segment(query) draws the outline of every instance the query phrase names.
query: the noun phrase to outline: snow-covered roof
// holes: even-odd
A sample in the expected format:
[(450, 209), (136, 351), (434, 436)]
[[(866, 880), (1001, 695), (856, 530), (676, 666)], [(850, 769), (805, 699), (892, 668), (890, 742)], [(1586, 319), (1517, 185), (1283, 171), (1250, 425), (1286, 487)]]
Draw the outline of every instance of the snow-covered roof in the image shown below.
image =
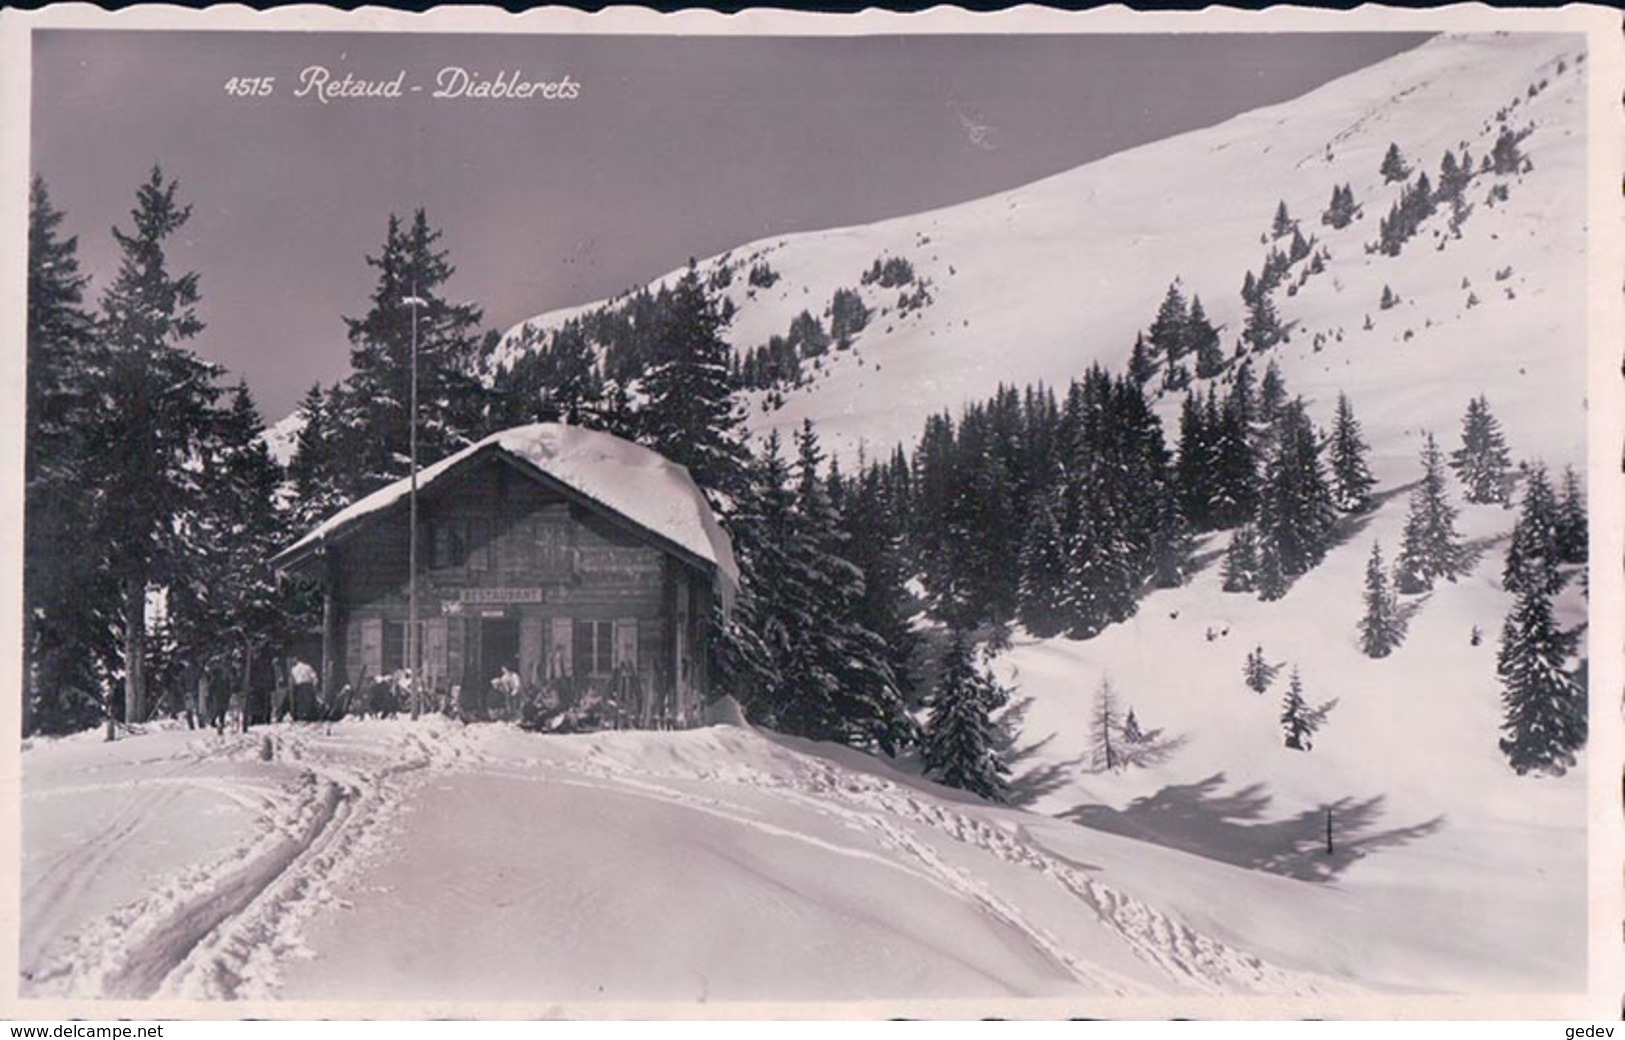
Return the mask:
[[(498, 432), (418, 472), (420, 493), (476, 455), (499, 451), (718, 569), (728, 598), (737, 586), (738, 572), (730, 541), (688, 470), (650, 449), (606, 433), (558, 423), (538, 423)], [(289, 563), (363, 519), (404, 501), (411, 491), (409, 476), (373, 492), (333, 515), (276, 556), (275, 563)]]

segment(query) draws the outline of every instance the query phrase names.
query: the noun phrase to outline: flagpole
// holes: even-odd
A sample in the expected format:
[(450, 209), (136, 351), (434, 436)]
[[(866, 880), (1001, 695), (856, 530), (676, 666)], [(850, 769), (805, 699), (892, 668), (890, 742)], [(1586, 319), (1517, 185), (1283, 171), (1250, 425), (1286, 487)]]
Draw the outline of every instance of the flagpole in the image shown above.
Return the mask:
[(418, 309), (427, 302), (419, 297), (414, 283), (413, 294), (404, 301), (411, 309), (410, 402), (409, 407), (409, 454), (410, 476), (409, 511), (409, 616), (407, 636), (407, 658), (412, 687), (411, 718), (416, 721), (422, 713), (422, 673), (420, 657), (418, 584)]

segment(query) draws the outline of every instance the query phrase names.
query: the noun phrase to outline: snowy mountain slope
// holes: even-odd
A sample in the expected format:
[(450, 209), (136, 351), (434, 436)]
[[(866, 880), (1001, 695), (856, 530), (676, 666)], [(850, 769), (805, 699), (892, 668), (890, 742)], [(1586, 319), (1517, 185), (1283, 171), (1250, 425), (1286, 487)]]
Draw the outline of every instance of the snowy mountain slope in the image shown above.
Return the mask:
[[(1326, 885), (1358, 912), (1345, 931), (1315, 928), (1315, 949), (1344, 942), (1342, 968), (1363, 978), (1409, 979), (1423, 989), (1578, 986), (1585, 972), (1585, 766), (1560, 779), (1516, 778), (1496, 746), (1501, 715), (1494, 655), (1511, 597), (1500, 588), (1501, 561), (1516, 511), (1466, 505), (1459, 526), (1481, 557), (1470, 575), (1406, 603), (1413, 613), (1405, 646), (1385, 661), (1365, 659), (1355, 643), (1364, 565), (1374, 540), (1394, 559), (1424, 429), (1452, 450), (1468, 398), (1486, 394), (1517, 459), (1583, 467), (1586, 455), (1586, 67), (1578, 38), (1525, 34), (1442, 38), (1285, 104), (1119, 155), (992, 198), (884, 223), (757, 242), (700, 265), (771, 263), (782, 281), (753, 295), (734, 277), (734, 345), (760, 344), (805, 306), (817, 314), (839, 287), (859, 288), (876, 313), (851, 350), (825, 356), (823, 374), (773, 411), (752, 407), (755, 429), (788, 428), (810, 416), (834, 451), (912, 444), (925, 414), (988, 396), (995, 383), (1064, 382), (1096, 359), (1119, 368), (1174, 277), (1201, 299), (1231, 347), (1244, 319), (1238, 292), (1246, 271), (1258, 272), (1278, 200), (1331, 255), (1324, 273), (1273, 297), (1292, 339), (1269, 353), (1317, 422), (1329, 426), (1337, 392), (1348, 392), (1371, 447), (1380, 508), (1344, 524), (1340, 546), (1276, 604), (1221, 592), (1217, 570), (1222, 534), (1200, 546), (1208, 565), (1184, 588), (1150, 594), (1134, 619), (1088, 641), (1022, 639), (999, 663), (1023, 705), (1017, 785), (1046, 813), (1258, 872)], [(1396, 258), (1366, 251), (1402, 186), (1384, 183), (1378, 168), (1391, 141), (1435, 183), (1445, 150), (1487, 156), (1504, 124), (1521, 133), (1531, 168), (1510, 176), (1479, 175), (1466, 191), (1473, 208), (1456, 240), (1438, 213)], [(1188, 743), (1166, 765), (1119, 774), (1092, 773), (1084, 761), (1093, 691), (1107, 676), (1144, 724), (1184, 735)], [(1290, 666), (1300, 667), (1310, 701), (1339, 700), (1312, 753), (1284, 749), (1277, 717)], [(933, 303), (904, 317), (859, 276), (879, 256), (905, 256), (928, 282)], [(1264, 697), (1241, 685), (1243, 658), (1257, 645), (1284, 670)], [(1364, 215), (1340, 232), (1319, 224), (1334, 185), (1349, 183)], [(1297, 927), (1270, 912), (1248, 922), (1249, 942)], [(1572, 586), (1558, 605), (1565, 627), (1585, 622), (1585, 598)], [(1329, 806), (1338, 853), (1316, 860)], [(1159, 405), (1172, 441), (1177, 396)], [(1392, 310), (1378, 306), (1385, 285), (1401, 298)]]
[[(765, 343), (803, 309), (822, 315), (838, 287), (860, 291), (873, 315), (848, 352), (830, 353), (812, 387), (790, 392), (782, 410), (750, 412), (753, 427), (790, 429), (812, 416), (830, 450), (848, 454), (863, 440), (874, 450), (914, 441), (925, 415), (985, 397), (996, 382), (1063, 384), (1097, 359), (1117, 368), (1175, 276), (1201, 299), (1230, 347), (1243, 325), (1239, 290), (1245, 271), (1260, 269), (1267, 246), (1259, 241), (1280, 201), (1331, 253), (1328, 274), (1311, 280), (1299, 299), (1277, 294), (1283, 320), (1299, 323), (1283, 362), (1290, 388), (1314, 398), (1342, 385), (1360, 401), (1362, 361), (1377, 351), (1395, 358), (1402, 342), (1412, 365), (1395, 413), (1442, 429), (1455, 426), (1461, 404), (1435, 392), (1487, 334), (1513, 352), (1496, 363), (1530, 370), (1522, 381), (1487, 375), (1525, 401), (1573, 398), (1572, 368), (1546, 365), (1549, 344), (1581, 341), (1583, 277), (1529, 280), (1559, 263), (1578, 273), (1584, 234), (1583, 40), (1573, 36), (1521, 34), (1440, 38), (1293, 101), (1114, 156), (987, 199), (870, 225), (761, 240), (699, 263), (703, 274), (733, 268), (725, 294), (738, 309), (729, 336), (738, 350)], [(1490, 152), (1503, 108), (1510, 127), (1535, 126), (1525, 145), (1535, 170), (1511, 184), (1508, 204), (1485, 207), (1486, 179), (1468, 189), (1476, 208), (1460, 240), (1432, 255), (1441, 216), (1397, 258), (1364, 255), (1400, 185), (1384, 185), (1377, 169), (1391, 141), (1435, 181), (1442, 152), (1467, 144), (1476, 160)], [(904, 316), (896, 307), (899, 290), (860, 285), (861, 274), (879, 257), (906, 257), (927, 286), (933, 302)], [(1319, 225), (1334, 184), (1349, 183), (1365, 215), (1342, 232)], [(1527, 445), (1531, 452), (1576, 457), (1584, 424), (1578, 415)], [(528, 325), (533, 337), (590, 308), (585, 306), (544, 314), (509, 331), (502, 350), (519, 351)], [(767, 262), (781, 277), (770, 289), (752, 289), (744, 275), (757, 262)], [(1392, 282), (1405, 303), (1397, 313), (1376, 314), (1383, 283)], [(1367, 420), (1378, 443), (1388, 445), (1407, 422), (1379, 424)], [(1314, 332), (1343, 332), (1312, 359), (1304, 356)], [(1465, 310), (1468, 291), (1476, 291), (1483, 307)], [(1529, 99), (1528, 86), (1543, 81), (1550, 87)], [(1496, 283), (1494, 273), (1511, 264), (1510, 280)], [(1442, 341), (1471, 348), (1437, 353)], [(1373, 330), (1361, 329), (1366, 311), (1377, 321)], [(1448, 338), (1428, 327), (1456, 326)]]
[[(1176, 274), (1235, 340), (1242, 273), (1258, 269), (1278, 199), (1332, 252), (1325, 273), (1275, 300), (1294, 336), (1271, 354), (1323, 425), (1339, 389), (1348, 392), (1372, 444), (1380, 507), (1347, 523), (1330, 557), (1274, 604), (1220, 591), (1213, 535), (1199, 549), (1207, 565), (1184, 587), (1149, 594), (1134, 618), (1086, 641), (1017, 639), (996, 665), (1016, 689), (1015, 809), (987, 806), (848, 751), (738, 729), (539, 738), (504, 727), (368, 721), (269, 730), (274, 760), (260, 761), (260, 738), (155, 732), (105, 748), (93, 735), (37, 744), (22, 755), (24, 996), (597, 1000), (828, 999), (1242, 993), (1298, 994), (1322, 1002), (1354, 991), (1487, 993), (1577, 991), (1586, 982), (1586, 762), (1564, 778), (1516, 778), (1499, 752), (1495, 643), (1510, 601), (1498, 578), (1514, 511), (1464, 506), (1459, 526), (1483, 555), (1470, 575), (1415, 598), (1406, 644), (1381, 662), (1362, 657), (1355, 642), (1363, 567), (1373, 539), (1394, 556), (1423, 427), (1451, 449), (1467, 398), (1487, 394), (1517, 456), (1584, 462), (1584, 71), (1577, 38), (1526, 35), (1440, 39), (1292, 102), (964, 206), (859, 228), (772, 239), (701, 264), (734, 264), (735, 345), (759, 344), (805, 306), (816, 312), (882, 255), (909, 257), (934, 302), (902, 318), (892, 290), (860, 287), (877, 313), (850, 350), (825, 356), (826, 374), (774, 412), (751, 407), (759, 430), (812, 418), (835, 446), (911, 444), (924, 414), (985, 396), (997, 380), (1063, 382), (1096, 358), (1117, 367)], [(1382, 184), (1377, 165), (1391, 140), (1432, 177), (1446, 147), (1488, 154), (1503, 107), (1533, 165), (1524, 175), (1475, 180), (1463, 236), (1439, 249), (1440, 215), (1396, 259), (1364, 252), (1400, 186)], [(1102, 774), (1086, 763), (1092, 691), (1106, 676), (1143, 722), (1186, 738), (1177, 755), (1157, 767)], [(1272, 662), (1299, 666), (1310, 701), (1339, 700), (1310, 753), (1283, 748), (1278, 720), (1286, 670), (1262, 697), (1241, 685), (1243, 657), (1260, 644)], [(1349, 182), (1365, 216), (1340, 233), (1318, 225), (1333, 185)], [(782, 281), (749, 297), (743, 270), (765, 258)], [(1566, 627), (1586, 618), (1578, 588), (1559, 603)], [(1506, 184), (1508, 200), (1486, 205), (1490, 183)], [(1379, 310), (1384, 284), (1403, 302)], [(1323, 850), (1328, 807), (1336, 850)]]
[[(1257, 906), (1274, 904), (1339, 920), (1336, 894), (953, 796), (855, 754), (725, 726), (692, 732), (543, 736), (429, 719), (275, 726), (264, 736), (153, 732), (113, 747), (123, 781), (107, 784), (108, 752), (86, 737), (46, 743), (25, 753), (24, 827), (35, 853), (23, 863), (24, 933), (45, 940), (23, 948), (25, 996), (566, 1001), (962, 998), (1222, 992), (1331, 997), (1351, 992), (1288, 942), (1266, 958), (1239, 943)], [(116, 819), (141, 804), (141, 835), (191, 825), (194, 840), (150, 843), (138, 868), (106, 876), (80, 871), (99, 898), (73, 898), (43, 851), (75, 848), (57, 832), (64, 798), (78, 802), (74, 820)], [(1216, 888), (1245, 898), (1210, 910), (1203, 928), (1158, 908), (1169, 897), (1199, 905)], [(160, 775), (219, 803), (211, 810), (151, 796)]]

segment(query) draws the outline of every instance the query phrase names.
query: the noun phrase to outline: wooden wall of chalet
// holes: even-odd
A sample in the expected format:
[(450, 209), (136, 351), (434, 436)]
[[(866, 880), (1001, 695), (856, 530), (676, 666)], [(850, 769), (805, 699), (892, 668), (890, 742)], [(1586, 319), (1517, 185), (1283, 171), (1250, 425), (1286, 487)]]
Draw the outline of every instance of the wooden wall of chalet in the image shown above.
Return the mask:
[[(688, 663), (680, 685), (697, 696), (707, 686), (705, 642), (711, 602), (710, 577), (646, 540), (638, 529), (608, 519), (541, 486), (502, 459), (493, 459), (421, 492), (419, 615), (424, 621), (425, 678), (439, 687), (485, 680), (468, 673), (480, 611), (496, 609), (519, 622), (521, 676), (545, 679), (557, 620), (635, 623), (637, 671), (644, 681), (669, 687), (678, 682), (678, 641), (682, 641)], [(333, 566), (343, 650), (337, 657), (342, 682), (360, 685), (371, 663), (382, 659), (382, 621), (402, 626), (409, 616), (407, 510), (404, 503), (337, 547)], [(516, 591), (540, 590), (538, 602), (480, 604), (485, 595), (511, 599)]]

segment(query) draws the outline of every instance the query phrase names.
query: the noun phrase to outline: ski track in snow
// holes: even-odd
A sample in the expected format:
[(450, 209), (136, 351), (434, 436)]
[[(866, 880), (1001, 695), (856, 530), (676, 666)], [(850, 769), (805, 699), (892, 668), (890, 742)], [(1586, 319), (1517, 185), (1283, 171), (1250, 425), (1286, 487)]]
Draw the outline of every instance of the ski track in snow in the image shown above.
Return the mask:
[[(969, 872), (948, 863), (931, 843), (918, 837), (899, 821), (922, 825), (937, 834), (981, 850), (1005, 862), (1030, 868), (1067, 890), (1137, 954), (1180, 986), (1204, 992), (1250, 992), (1280, 995), (1318, 995), (1353, 992), (1352, 988), (1326, 977), (1279, 968), (1197, 931), (1139, 900), (1086, 876), (1081, 870), (1043, 848), (1023, 827), (1011, 832), (940, 804), (933, 804), (882, 778), (849, 771), (819, 759), (797, 754), (799, 768), (793, 781), (745, 765), (725, 772), (700, 771), (680, 778), (734, 784), (775, 794), (874, 834), (885, 845), (903, 852), (922, 867), (928, 880), (1025, 936), (1040, 951), (1078, 980), (1120, 995), (1144, 994), (1148, 988), (1109, 972), (1068, 951), (1051, 933), (1030, 921)], [(719, 803), (652, 782), (650, 777), (627, 777), (622, 766), (591, 757), (579, 769), (645, 795), (717, 812)], [(722, 813), (736, 822), (775, 832), (780, 830), (738, 811)]]
[[(24, 983), (32, 996), (229, 999), (274, 996), (280, 960), (304, 952), (298, 936), (314, 911), (337, 900), (336, 887), (362, 867), (382, 844), (397, 811), (414, 786), (410, 778), (457, 765), (469, 743), (457, 728), (426, 735), (404, 728), (392, 731), (376, 765), (361, 766), (324, 743), (322, 727), (294, 726), (277, 732), (236, 735), (224, 742), (193, 740), (174, 775), (145, 782), (163, 785), (159, 797), (134, 796), (102, 831), (49, 866), (36, 890), (43, 905), (69, 907), (73, 896), (118, 855), (122, 846), (184, 790), (205, 787), (242, 807), (261, 812), (255, 835), (212, 863), (193, 867), (159, 885), (151, 894), (86, 927)], [(259, 784), (184, 775), (185, 765), (257, 758), (266, 739), (272, 741), (276, 758), (300, 767), (299, 776), (273, 790)], [(54, 918), (47, 908), (31, 931), (49, 936)], [(96, 790), (96, 784), (50, 791), (47, 796)]]
[[(966, 869), (949, 862), (935, 841), (946, 839), (1034, 872), (1060, 887), (1179, 991), (1312, 995), (1351, 992), (1350, 987), (1326, 977), (1280, 968), (1195, 930), (1179, 920), (1094, 878), (1037, 842), (1024, 828), (991, 822), (888, 781), (810, 755), (774, 748), (791, 762), (784, 776), (744, 764), (725, 769), (630, 766), (593, 746), (583, 759), (552, 758), (540, 744), (535, 762), (493, 758), (479, 746), (502, 731), (448, 725), (422, 729), (404, 726), (372, 729), (295, 726), (273, 733), (194, 741), (176, 774), (148, 781), (160, 795), (133, 797), (89, 842), (49, 866), (34, 891), (62, 906), (180, 791), (203, 783), (240, 807), (262, 813), (255, 835), (212, 863), (189, 869), (75, 935), (24, 987), (33, 996), (211, 999), (277, 998), (283, 962), (308, 955), (303, 928), (319, 910), (343, 905), (341, 894), (387, 846), (400, 811), (415, 791), (436, 776), (463, 770), (533, 782), (594, 786), (703, 812), (754, 831), (901, 870), (967, 904), (1048, 960), (1059, 976), (1112, 995), (1139, 995), (1159, 990), (1094, 963)], [(733, 792), (765, 793), (868, 835), (893, 857), (869, 847), (846, 846), (782, 826), (727, 796)], [(256, 759), (263, 739), (271, 739), (278, 760), (299, 767), (299, 775), (280, 786), (184, 776), (185, 764)], [(707, 794), (680, 789), (683, 782), (706, 784)]]

